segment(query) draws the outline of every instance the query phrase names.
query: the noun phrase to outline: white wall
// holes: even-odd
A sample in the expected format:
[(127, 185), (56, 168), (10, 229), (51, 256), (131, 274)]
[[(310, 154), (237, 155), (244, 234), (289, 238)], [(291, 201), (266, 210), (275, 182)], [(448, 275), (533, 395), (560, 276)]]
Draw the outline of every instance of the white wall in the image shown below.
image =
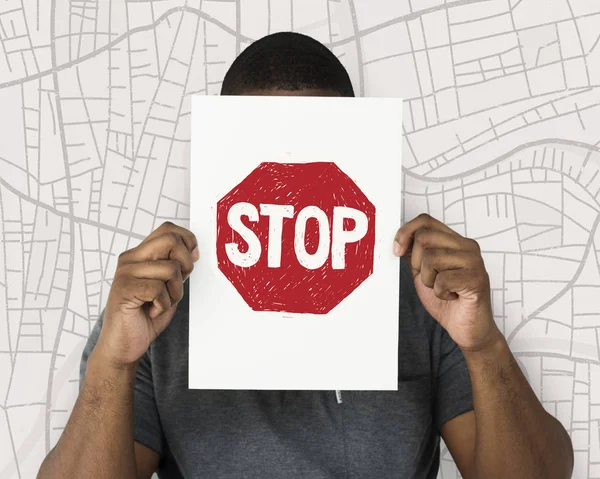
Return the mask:
[[(594, 0), (296, 0), (250, 0), (227, 2), (192, 0), (43, 2), (8, 0), (0, 6), (0, 478), (33, 478), (42, 459), (58, 438), (74, 403), (78, 386), (78, 364), (84, 341), (106, 300), (118, 253), (132, 246), (166, 218), (187, 225), (190, 95), (195, 92), (215, 94), (229, 64), (248, 42), (272, 31), (293, 29), (311, 35), (331, 46), (348, 68), (359, 94), (405, 97), (405, 220), (425, 210), (481, 243), (492, 281), (495, 316), (542, 402), (570, 431), (576, 451), (576, 478), (600, 478), (600, 318), (599, 225), (600, 155), (600, 3)], [(441, 478), (456, 477), (455, 467), (444, 450)]]

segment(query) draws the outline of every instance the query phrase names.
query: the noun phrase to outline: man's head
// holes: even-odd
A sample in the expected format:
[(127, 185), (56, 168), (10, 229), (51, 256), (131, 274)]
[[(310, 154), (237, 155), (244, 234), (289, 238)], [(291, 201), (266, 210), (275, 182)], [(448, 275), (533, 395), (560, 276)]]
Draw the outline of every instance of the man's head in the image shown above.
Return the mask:
[(242, 52), (232, 64), (223, 81), (221, 95), (286, 95), (335, 96), (354, 97), (354, 92), (348, 73), (335, 55), (322, 44), (308, 36), (296, 33), (283, 32), (270, 35), (255, 42)]

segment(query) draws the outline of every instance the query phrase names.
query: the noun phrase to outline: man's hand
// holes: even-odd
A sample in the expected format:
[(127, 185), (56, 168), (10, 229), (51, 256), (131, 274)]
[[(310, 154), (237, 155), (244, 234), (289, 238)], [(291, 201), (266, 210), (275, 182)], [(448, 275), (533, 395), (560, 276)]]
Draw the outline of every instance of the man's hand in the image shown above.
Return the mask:
[(183, 295), (183, 282), (188, 278), (199, 255), (195, 236), (189, 231), (167, 221), (149, 235), (140, 245), (119, 255), (118, 264), (106, 307), (103, 327), (94, 354), (99, 355), (112, 366), (119, 368), (133, 367), (146, 351), (150, 345), (165, 329), (169, 324)]
[(463, 351), (475, 351), (485, 348), (501, 335), (494, 321), (491, 306), (489, 280), (477, 241), (463, 237), (442, 223), (426, 214), (421, 214), (398, 230), (394, 243), (394, 251), (397, 256), (404, 256), (410, 266), (419, 297), (427, 310), (448, 332), (451, 337)]
[(149, 478), (157, 468), (160, 460), (159, 454), (134, 440), (134, 387), (136, 380), (138, 362), (150, 345), (168, 326), (183, 295), (183, 282), (188, 278), (199, 255), (195, 236), (187, 230), (170, 223), (164, 223), (147, 237), (140, 245), (120, 255), (105, 311), (100, 336), (87, 362), (85, 376), (75, 407), (58, 443), (45, 460), (40, 469), (39, 478), (87, 477), (104, 478)]
[(396, 255), (405, 257), (411, 269), (416, 289), (425, 308), (447, 331), (464, 353), (472, 385), (474, 411), (452, 419), (442, 426), (442, 434), (464, 477), (559, 478), (570, 477), (573, 469), (573, 449), (568, 435), (560, 423), (544, 410), (517, 364), (504, 338), (494, 322), (491, 306), (489, 280), (478, 244), (474, 240), (462, 237), (450, 228), (426, 214), (422, 214), (399, 229), (395, 237), (394, 250)]

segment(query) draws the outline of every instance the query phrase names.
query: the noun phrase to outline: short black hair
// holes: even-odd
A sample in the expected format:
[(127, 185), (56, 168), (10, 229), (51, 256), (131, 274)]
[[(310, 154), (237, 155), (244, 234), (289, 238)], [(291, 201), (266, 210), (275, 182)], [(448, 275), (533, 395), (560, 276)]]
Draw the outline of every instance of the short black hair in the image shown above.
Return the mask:
[(306, 35), (290, 32), (281, 32), (266, 36), (247, 47), (235, 60), (225, 76), (220, 95), (239, 95), (247, 92), (272, 89), (295, 91), (309, 89), (318, 89), (334, 91), (345, 97), (355, 97), (351, 81), (347, 71), (337, 57), (325, 46), (316, 40)]

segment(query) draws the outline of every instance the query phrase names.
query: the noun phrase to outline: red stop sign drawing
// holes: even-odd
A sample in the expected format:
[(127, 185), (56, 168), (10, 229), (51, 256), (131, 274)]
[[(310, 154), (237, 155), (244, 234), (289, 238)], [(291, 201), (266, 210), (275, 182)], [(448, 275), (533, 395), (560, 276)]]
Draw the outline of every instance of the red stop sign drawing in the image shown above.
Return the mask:
[(217, 259), (219, 268), (251, 308), (256, 311), (323, 314), (328, 313), (372, 274), (374, 261), (375, 229), (375, 208), (354, 182), (332, 162), (325, 162), (301, 164), (265, 162), (260, 165), (217, 203)]

